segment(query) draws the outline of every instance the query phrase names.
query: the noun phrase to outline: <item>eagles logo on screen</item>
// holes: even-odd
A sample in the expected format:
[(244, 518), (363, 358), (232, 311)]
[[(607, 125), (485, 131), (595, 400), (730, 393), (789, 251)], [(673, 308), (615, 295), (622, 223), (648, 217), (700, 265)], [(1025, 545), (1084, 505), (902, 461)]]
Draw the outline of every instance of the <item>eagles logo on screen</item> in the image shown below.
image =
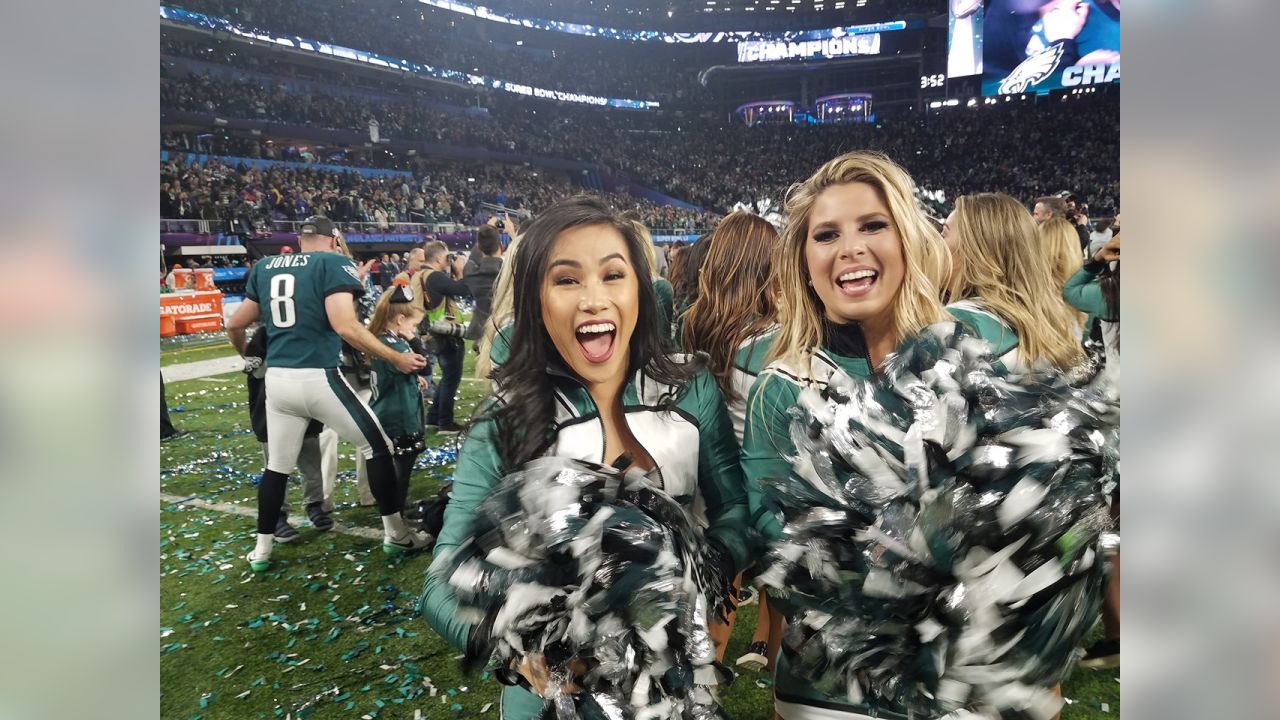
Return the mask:
[(1025, 92), (1032, 85), (1038, 84), (1056, 71), (1064, 54), (1065, 48), (1064, 43), (1055, 43), (1028, 58), (1020, 64), (1000, 83), (998, 94), (1017, 94)]

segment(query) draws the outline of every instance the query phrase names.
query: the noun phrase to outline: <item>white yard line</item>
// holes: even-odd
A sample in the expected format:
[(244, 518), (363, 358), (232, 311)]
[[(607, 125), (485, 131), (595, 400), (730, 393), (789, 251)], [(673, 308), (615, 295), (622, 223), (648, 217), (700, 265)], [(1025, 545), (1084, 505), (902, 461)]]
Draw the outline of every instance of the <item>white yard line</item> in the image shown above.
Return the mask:
[(243, 371), (244, 363), (243, 359), (238, 354), (227, 357), (217, 358), (165, 366), (161, 369), (162, 375), (166, 383), (204, 378), (213, 376), (239, 372)]
[[(211, 359), (165, 366), (161, 370), (165, 383), (206, 378), (243, 371), (243, 359), (237, 355), (228, 357)], [(461, 382), (474, 382), (489, 383), (488, 378), (462, 377)]]

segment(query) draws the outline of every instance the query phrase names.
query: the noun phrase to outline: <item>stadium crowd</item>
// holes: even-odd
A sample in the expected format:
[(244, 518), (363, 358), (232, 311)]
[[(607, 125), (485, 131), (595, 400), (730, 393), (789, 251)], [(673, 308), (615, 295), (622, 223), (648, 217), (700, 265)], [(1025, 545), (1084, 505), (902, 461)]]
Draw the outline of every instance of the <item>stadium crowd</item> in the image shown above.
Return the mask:
[[(420, 162), (414, 174), (394, 177), (367, 177), (359, 173), (276, 166), (259, 169), (244, 163), (233, 165), (212, 158), (202, 163), (177, 151), (160, 165), (161, 218), (171, 220), (208, 220), (230, 233), (248, 234), (271, 229), (271, 221), (299, 221), (312, 214), (322, 214), (343, 225), (360, 224), (363, 231), (388, 231), (403, 223), (442, 223), (481, 224), (487, 216), (482, 203), (507, 208), (514, 217), (526, 217), (556, 200), (580, 191), (563, 175), (509, 165), (468, 165)], [(715, 216), (661, 205), (629, 195), (603, 193), (616, 208), (636, 210), (651, 228), (695, 231), (709, 228)]]
[[(891, 117), (875, 124), (747, 126), (736, 122), (698, 118), (668, 120), (666, 129), (655, 129), (655, 118), (643, 114), (558, 107), (554, 113), (513, 103), (498, 104), (483, 116), (446, 112), (408, 96), (391, 101), (296, 92), (248, 79), (233, 81), (195, 73), (162, 79), (162, 108), (367, 132), (370, 119), (378, 123), (380, 136), (598, 163), (623, 177), (719, 213), (739, 203), (769, 199), (779, 204), (788, 185), (826, 159), (849, 149), (875, 149), (901, 159), (923, 188), (952, 197), (988, 188), (1026, 198), (1070, 188), (1089, 199), (1096, 211), (1113, 212), (1118, 194), (1118, 103), (1114, 96), (1080, 97), (1064, 108), (1049, 102), (1013, 102), (975, 108), (950, 108), (936, 114)], [(1032, 152), (1053, 167), (1048, 175), (1022, 161)], [(760, 158), (744, 165), (742, 158)]]

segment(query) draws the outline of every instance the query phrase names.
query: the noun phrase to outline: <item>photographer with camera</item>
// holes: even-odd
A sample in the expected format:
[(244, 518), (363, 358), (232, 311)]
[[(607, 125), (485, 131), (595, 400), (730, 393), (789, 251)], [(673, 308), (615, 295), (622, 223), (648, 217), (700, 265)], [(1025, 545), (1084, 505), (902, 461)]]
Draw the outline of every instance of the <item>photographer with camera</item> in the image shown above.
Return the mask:
[(416, 283), (423, 296), (423, 303), (427, 314), (419, 330), (430, 337), (440, 366), (441, 377), (426, 418), (427, 429), (436, 428), (441, 434), (456, 433), (462, 429), (454, 422), (454, 404), (461, 379), (465, 347), (464, 335), (467, 327), (458, 322), (459, 314), (455, 304), (455, 300), (472, 296), (471, 290), (460, 281), (464, 270), (464, 257), (451, 252), (443, 242), (433, 241), (424, 245), (425, 263)]

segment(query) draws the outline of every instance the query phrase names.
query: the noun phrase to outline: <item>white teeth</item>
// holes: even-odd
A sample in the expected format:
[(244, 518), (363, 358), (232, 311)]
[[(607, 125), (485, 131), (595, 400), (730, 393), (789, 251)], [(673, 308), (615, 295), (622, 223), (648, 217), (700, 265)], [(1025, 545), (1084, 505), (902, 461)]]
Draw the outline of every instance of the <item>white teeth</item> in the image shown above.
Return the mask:
[(868, 278), (874, 278), (877, 274), (875, 271), (867, 269), (842, 274), (838, 279), (839, 282), (853, 281)]
[(580, 327), (575, 331), (580, 334), (591, 334), (616, 331), (613, 323), (596, 323), (598, 324), (586, 325)]

